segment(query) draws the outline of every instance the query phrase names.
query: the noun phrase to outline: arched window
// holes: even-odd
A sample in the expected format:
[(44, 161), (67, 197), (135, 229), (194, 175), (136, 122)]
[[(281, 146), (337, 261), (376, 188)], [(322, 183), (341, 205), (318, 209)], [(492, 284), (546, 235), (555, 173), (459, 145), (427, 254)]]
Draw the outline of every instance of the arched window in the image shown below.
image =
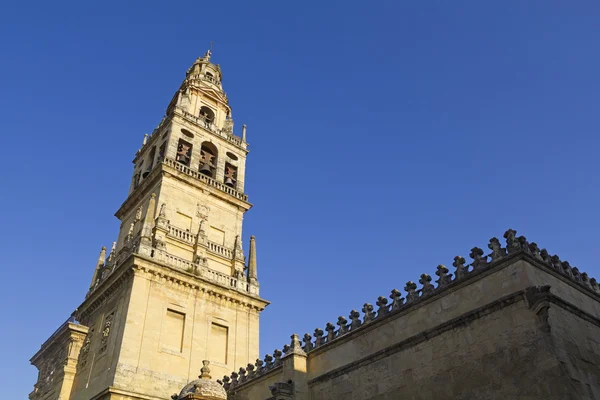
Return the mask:
[(209, 142), (203, 142), (201, 146), (199, 172), (208, 176), (215, 178), (218, 158), (218, 151), (215, 145)]
[(202, 106), (200, 110), (199, 115), (202, 120), (204, 123), (206, 128), (210, 129), (211, 126), (214, 121), (215, 115), (214, 111), (208, 107), (206, 106)]

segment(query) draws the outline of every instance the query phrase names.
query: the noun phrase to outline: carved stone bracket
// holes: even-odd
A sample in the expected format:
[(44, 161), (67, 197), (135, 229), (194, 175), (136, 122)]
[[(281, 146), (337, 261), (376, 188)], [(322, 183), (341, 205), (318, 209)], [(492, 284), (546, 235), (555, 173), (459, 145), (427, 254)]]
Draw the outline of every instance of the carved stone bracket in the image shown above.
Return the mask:
[(549, 300), (551, 287), (548, 284), (543, 286), (536, 286), (528, 287), (524, 292), (524, 298), (528, 308), (533, 311), (536, 315), (542, 331), (546, 332), (550, 332), (549, 315), (549, 308), (550, 304)]

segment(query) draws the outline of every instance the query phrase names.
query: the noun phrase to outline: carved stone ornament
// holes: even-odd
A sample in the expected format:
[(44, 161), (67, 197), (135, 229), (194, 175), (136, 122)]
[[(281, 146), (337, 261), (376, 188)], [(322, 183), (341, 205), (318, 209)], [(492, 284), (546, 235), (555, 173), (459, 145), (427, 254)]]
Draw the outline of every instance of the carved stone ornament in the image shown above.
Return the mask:
[[(510, 229), (509, 229), (504, 233), (503, 237), (506, 239), (508, 255), (517, 252), (522, 249), (516, 237), (516, 230)], [(496, 260), (492, 256), (492, 261)]]
[(142, 216), (142, 208), (140, 205), (136, 211), (135, 218), (135, 222), (137, 222), (141, 220)]
[(306, 352), (310, 352), (314, 347), (311, 341), (312, 339), (311, 335), (307, 333), (303, 336), (304, 347), (304, 351)]
[(438, 287), (443, 287), (451, 283), (452, 279), (452, 274), (449, 273), (449, 271), (444, 265), (440, 264), (437, 268), (436, 274), (439, 278), (436, 282), (438, 283)]
[(374, 309), (373, 305), (369, 303), (365, 303), (362, 309), (362, 311), (364, 314), (364, 322), (365, 324), (370, 322), (374, 320), (377, 314), (373, 311)]
[(416, 283), (412, 282), (413, 281), (408, 281), (404, 289), (407, 293), (406, 298), (406, 303), (408, 304), (412, 303), (418, 299), (418, 295), (416, 292), (417, 287)]
[(274, 359), (274, 367), (281, 365), (281, 361), (282, 353), (280, 350), (276, 349), (273, 353)]
[[(492, 251), (490, 255), (491, 261), (493, 262), (502, 258), (506, 255), (506, 249), (502, 248), (500, 243), (498, 239), (494, 237), (490, 239), (488, 246), (488, 248)], [(518, 242), (517, 245), (518, 247)]]
[(339, 316), (338, 319), (337, 324), (339, 327), (338, 332), (338, 336), (340, 336), (348, 332), (348, 327), (346, 318), (342, 316)]
[[(474, 270), (475, 269), (483, 267), (484, 267), (488, 264), (487, 260), (487, 256), (484, 256), (484, 253), (482, 249), (477, 247), (473, 247), (469, 255), (473, 260), (471, 264)], [(458, 279), (458, 271), (456, 274)]]
[(352, 310), (349, 315), (349, 317), (351, 321), (350, 325), (350, 329), (353, 330), (361, 326), (362, 324), (361, 320), (360, 319), (360, 313), (356, 310)]
[(527, 288), (524, 293), (524, 297), (528, 308), (532, 310), (538, 317), (538, 321), (543, 332), (550, 332), (549, 317), (549, 308), (550, 304), (548, 299), (550, 295), (550, 287), (548, 284), (543, 286), (535, 286)]
[(422, 296), (428, 295), (434, 292), (435, 288), (431, 283), (432, 279), (430, 275), (424, 273), (420, 276), (419, 283), (423, 286), (421, 290)]
[(99, 352), (101, 353), (105, 351), (107, 347), (108, 338), (109, 338), (111, 331), (112, 323), (114, 315), (114, 311), (112, 312), (106, 316), (102, 332), (101, 346)]
[(318, 347), (324, 344), (324, 339), (323, 337), (324, 333), (322, 329), (318, 328), (316, 328), (314, 332), (315, 342), (315, 347)]
[(328, 322), (326, 325), (327, 337), (327, 342), (329, 342), (335, 339), (335, 327), (332, 323)]
[(389, 313), (389, 309), (387, 305), (388, 301), (386, 297), (382, 296), (379, 296), (377, 300), (376, 304), (378, 307), (377, 316), (378, 318), (388, 314)]
[(393, 289), (389, 297), (392, 299), (391, 310), (392, 311), (394, 311), (400, 308), (404, 303), (401, 292), (396, 289)]

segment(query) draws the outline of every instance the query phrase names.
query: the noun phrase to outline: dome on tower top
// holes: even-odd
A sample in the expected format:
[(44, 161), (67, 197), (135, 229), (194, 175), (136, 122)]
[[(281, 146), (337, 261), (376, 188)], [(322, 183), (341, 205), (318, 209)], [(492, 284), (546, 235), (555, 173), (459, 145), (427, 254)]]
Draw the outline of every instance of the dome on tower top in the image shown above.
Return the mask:
[(211, 380), (209, 365), (209, 361), (204, 360), (199, 379), (193, 381), (187, 384), (181, 391), (178, 396), (173, 394), (172, 398), (175, 400), (191, 399), (206, 400), (227, 400), (227, 394), (222, 385), (215, 381)]
[(221, 69), (219, 65), (211, 63), (210, 60), (212, 53), (209, 49), (202, 57), (198, 57), (191, 67), (187, 70), (186, 75), (186, 79), (202, 79), (214, 84), (219, 85), (222, 79), (222, 74)]

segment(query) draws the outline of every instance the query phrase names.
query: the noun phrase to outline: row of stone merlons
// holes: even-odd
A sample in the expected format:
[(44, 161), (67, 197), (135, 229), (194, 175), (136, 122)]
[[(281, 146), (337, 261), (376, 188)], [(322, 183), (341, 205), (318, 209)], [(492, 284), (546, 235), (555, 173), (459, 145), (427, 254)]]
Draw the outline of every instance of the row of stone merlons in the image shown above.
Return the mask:
[(276, 350), (271, 354), (265, 355), (264, 360), (257, 359), (255, 364), (250, 364), (229, 376), (225, 376), (221, 382), (227, 390), (231, 389), (268, 372), (276, 368), (282, 364), (282, 358), (299, 350), (304, 353), (308, 353), (351, 332), (365, 325), (407, 308), (427, 297), (439, 292), (452, 283), (459, 281), (476, 272), (498, 265), (498, 262), (516, 253), (525, 253), (589, 290), (600, 294), (600, 287), (595, 278), (589, 278), (586, 272), (582, 273), (575, 267), (571, 267), (567, 261), (561, 261), (557, 255), (550, 256), (546, 249), (540, 249), (535, 242), (529, 243), (524, 236), (517, 236), (516, 230), (508, 229), (503, 236), (506, 240), (506, 247), (502, 247), (500, 242), (495, 236), (490, 240), (488, 246), (491, 252), (486, 256), (483, 249), (476, 247), (472, 248), (470, 253), (471, 263), (467, 264), (465, 258), (460, 256), (453, 257), (454, 275), (443, 265), (438, 265), (436, 273), (438, 277), (436, 287), (432, 282), (432, 277), (427, 274), (421, 274), (419, 281), (421, 288), (417, 289), (417, 284), (412, 281), (407, 282), (404, 288), (406, 294), (404, 298), (398, 289), (393, 289), (388, 297), (382, 296), (378, 297), (375, 306), (369, 303), (364, 304), (361, 311), (353, 310), (349, 313), (349, 320), (343, 316), (339, 316), (336, 325), (330, 322), (326, 323), (325, 330), (319, 328), (315, 329), (313, 335), (306, 333), (303, 338), (304, 345), (301, 346), (297, 335), (292, 335), (291, 345), (284, 346), (282, 351)]

